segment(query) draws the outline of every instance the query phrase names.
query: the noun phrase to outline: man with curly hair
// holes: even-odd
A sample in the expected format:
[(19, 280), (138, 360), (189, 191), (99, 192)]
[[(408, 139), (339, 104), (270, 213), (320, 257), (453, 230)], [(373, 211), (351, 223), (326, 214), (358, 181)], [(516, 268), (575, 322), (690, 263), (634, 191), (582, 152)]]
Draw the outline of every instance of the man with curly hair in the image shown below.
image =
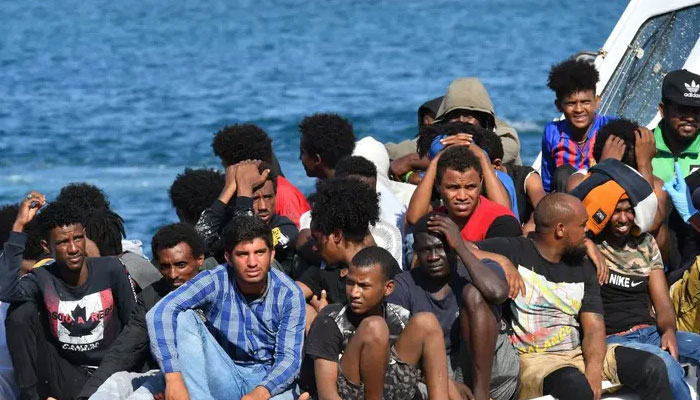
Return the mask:
[(76, 182), (68, 184), (61, 189), (56, 199), (58, 201), (72, 203), (84, 210), (99, 209), (109, 209), (110, 204), (103, 190), (94, 185), (83, 182)]
[[(192, 226), (181, 222), (160, 227), (151, 240), (152, 252), (159, 271), (160, 280), (145, 288), (137, 296), (137, 303), (128, 324), (103, 359), (99, 367), (93, 374), (83, 388), (78, 399), (116, 399), (116, 392), (124, 396), (119, 398), (128, 398), (127, 391), (130, 395), (135, 389), (141, 394), (145, 389), (163, 392), (163, 377), (159, 372), (150, 372), (146, 375), (140, 374), (145, 364), (151, 369), (159, 369), (151, 355), (145, 315), (161, 299), (173, 290), (181, 286), (198, 274), (204, 262), (204, 243)], [(135, 379), (140, 379), (144, 383), (139, 385)], [(140, 386), (145, 386), (144, 389), (136, 389)]]
[(194, 226), (200, 217), (203, 211), (212, 204), (224, 187), (225, 179), (223, 174), (214, 169), (194, 169), (186, 168), (184, 172), (177, 175), (169, 189), (169, 197), (178, 217), (181, 222)]
[[(329, 303), (346, 303), (345, 290), (345, 279), (348, 267), (356, 253), (365, 247), (377, 245), (369, 230), (370, 225), (376, 224), (379, 219), (378, 197), (376, 192), (360, 181), (346, 178), (333, 178), (318, 183), (316, 200), (311, 213), (311, 232), (314, 238), (316, 248), (325, 265), (324, 269), (314, 266), (307, 268), (298, 279), (306, 298), (320, 294), (321, 302), (326, 298)], [(319, 311), (324, 304), (318, 305), (312, 302)]]
[(46, 203), (45, 196), (33, 190), (21, 203), (18, 215), (0, 258), (0, 300), (15, 303), (6, 320), (10, 351), (16, 373), (16, 378), (22, 399), (43, 399), (50, 397), (65, 399), (74, 398), (128, 321), (135, 302), (133, 290), (123, 266), (113, 257), (87, 258), (85, 249), (86, 237), (82, 221), (82, 210), (73, 204), (56, 201), (47, 206), (38, 217), (45, 236), (41, 243), (47, 253), (53, 254), (55, 261), (33, 270), (20, 280), (20, 268), (27, 238), (23, 231)]
[[(595, 164), (592, 153), (598, 130), (611, 119), (606, 116), (596, 114), (600, 98), (596, 94), (596, 85), (599, 80), (599, 74), (594, 65), (583, 61), (572, 59), (568, 59), (553, 66), (549, 72), (548, 87), (556, 93), (555, 105), (558, 111), (564, 115), (564, 119), (548, 123), (545, 127), (542, 139), (542, 154), (541, 175), (545, 191), (565, 191), (567, 177), (578, 169), (586, 169)], [(555, 179), (555, 169), (565, 166), (558, 175), (563, 176), (560, 180)]]
[(246, 160), (259, 160), (267, 163), (277, 176), (277, 198), (275, 206), (275, 212), (290, 219), (299, 227), (299, 217), (310, 208), (305, 196), (283, 176), (272, 148), (272, 141), (265, 131), (253, 124), (236, 124), (225, 127), (215, 134), (212, 144), (214, 154), (220, 158), (223, 167), (229, 172), (236, 164)]
[(299, 126), (301, 136), (300, 143), (300, 159), (308, 176), (314, 178), (327, 179), (333, 176), (336, 164), (343, 158), (351, 155), (355, 147), (355, 138), (352, 125), (348, 120), (337, 114), (331, 113), (313, 114), (303, 119)]
[(439, 212), (446, 214), (456, 223), (460, 230), (463, 239), (469, 241), (475, 241), (493, 237), (516, 237), (522, 234), (520, 224), (510, 209), (492, 201), (482, 195), (483, 173), (482, 162), (469, 147), (462, 145), (452, 145), (433, 159), (423, 179), (416, 190), (410, 204), (405, 218), (409, 224), (414, 225), (419, 221), (421, 217), (431, 211), (431, 197), (434, 186), (437, 188), (443, 205), (438, 208)]

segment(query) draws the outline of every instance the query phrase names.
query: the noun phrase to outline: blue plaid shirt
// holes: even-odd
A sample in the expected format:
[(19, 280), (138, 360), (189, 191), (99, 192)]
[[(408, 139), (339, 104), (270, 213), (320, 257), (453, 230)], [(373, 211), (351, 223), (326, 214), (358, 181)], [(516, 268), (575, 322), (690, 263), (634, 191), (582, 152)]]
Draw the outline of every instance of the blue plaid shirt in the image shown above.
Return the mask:
[(213, 270), (202, 272), (184, 285), (166, 296), (149, 311), (147, 320), (152, 352), (164, 373), (181, 371), (175, 334), (178, 313), (190, 309), (202, 309), (207, 319), (207, 326), (217, 341), (235, 362), (241, 364), (262, 364), (268, 366), (268, 374), (258, 386), (264, 386), (274, 396), (285, 391), (299, 374), (305, 327), (305, 304), (302, 292), (296, 284), (282, 272), (272, 269), (268, 273), (268, 287), (261, 297), (248, 301), (237, 289), (233, 269), (224, 263)]

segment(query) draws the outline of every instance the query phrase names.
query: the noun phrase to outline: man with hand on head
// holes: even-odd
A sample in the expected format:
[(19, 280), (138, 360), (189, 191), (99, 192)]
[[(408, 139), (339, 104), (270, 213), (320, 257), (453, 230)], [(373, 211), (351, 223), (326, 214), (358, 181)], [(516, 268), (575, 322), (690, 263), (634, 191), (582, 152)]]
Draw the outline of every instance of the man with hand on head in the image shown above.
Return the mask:
[(158, 365), (151, 357), (146, 319), (146, 313), (167, 294), (178, 288), (198, 274), (203, 264), (205, 247), (203, 242), (191, 226), (183, 223), (177, 223), (161, 227), (151, 239), (152, 253), (161, 275), (160, 280), (145, 288), (137, 295), (137, 303), (126, 326), (103, 359), (99, 367), (84, 386), (78, 398), (83, 399), (104, 400), (118, 398), (136, 400), (132, 393), (140, 386), (146, 386), (146, 390), (140, 390), (137, 396), (153, 397), (152, 392), (158, 393), (164, 390), (163, 375), (159, 372), (145, 375), (139, 374), (145, 364), (151, 369), (157, 369)]
[(331, 304), (324, 308), (314, 321), (308, 334), (306, 352), (313, 360), (319, 399), (342, 399), (346, 400), (381, 399), (393, 400), (412, 399), (418, 392), (418, 383), (423, 372), (430, 399), (456, 399), (454, 386), (448, 386), (447, 366), (442, 331), (436, 318), (431, 313), (418, 313), (409, 319), (409, 311), (384, 299), (394, 290), (393, 274), (398, 268), (396, 261), (389, 252), (381, 248), (372, 246), (360, 250), (352, 259), (345, 282), (345, 288), (348, 304)]
[(0, 301), (15, 303), (7, 316), (6, 323), (8, 342), (22, 399), (44, 399), (51, 397), (62, 399), (74, 398), (100, 362), (127, 322), (135, 303), (133, 291), (127, 273), (117, 259), (110, 257), (86, 258), (86, 237), (82, 221), (84, 212), (74, 204), (57, 201), (47, 205), (37, 217), (44, 235), (41, 244), (45, 252), (53, 255), (55, 261), (36, 268), (20, 279), (22, 256), (27, 238), (23, 231), (46, 203), (45, 196), (33, 190), (21, 203), (18, 215), (0, 258)]
[[(165, 399), (229, 398), (246, 400), (295, 399), (294, 391), (300, 368), (305, 324), (304, 297), (297, 285), (282, 272), (270, 268), (274, 253), (270, 228), (261, 219), (250, 216), (240, 216), (233, 219), (223, 232), (226, 263), (213, 270), (203, 272), (163, 298), (146, 316), (152, 352), (165, 375)], [(200, 309), (206, 318), (206, 325), (193, 310)]]

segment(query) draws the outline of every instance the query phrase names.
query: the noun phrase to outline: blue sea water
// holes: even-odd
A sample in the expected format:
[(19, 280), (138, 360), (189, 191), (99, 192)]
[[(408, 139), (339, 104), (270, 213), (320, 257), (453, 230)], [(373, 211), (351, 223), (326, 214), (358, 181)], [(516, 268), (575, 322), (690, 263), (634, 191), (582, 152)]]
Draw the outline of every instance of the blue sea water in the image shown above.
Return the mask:
[(305, 115), (321, 111), (336, 111), (352, 120), (358, 137), (372, 135), (383, 141), (396, 141), (416, 135), (416, 108), (426, 100), (443, 94), (451, 79), (462, 76), (479, 76), (488, 88), (498, 113), (520, 131), (523, 161), (530, 162), (537, 156), (542, 125), (557, 115), (546, 81), (549, 66), (579, 51), (600, 49), (626, 5), (621, 1), (576, 2), (556, 0), (389, 1), (339, 0), (299, 1), (74, 1), (49, 2), (32, 0), (0, 3), (0, 204), (15, 202), (32, 189), (43, 191), (51, 199), (67, 182), (86, 181), (104, 188), (115, 210), (125, 218), (128, 237), (142, 239), (147, 246), (156, 227), (177, 220), (166, 193), (171, 182), (186, 167), (216, 167), (220, 164), (210, 149), (212, 134), (227, 123), (251, 121), (268, 131), (287, 178), (308, 193), (314, 187), (298, 160), (298, 124)]

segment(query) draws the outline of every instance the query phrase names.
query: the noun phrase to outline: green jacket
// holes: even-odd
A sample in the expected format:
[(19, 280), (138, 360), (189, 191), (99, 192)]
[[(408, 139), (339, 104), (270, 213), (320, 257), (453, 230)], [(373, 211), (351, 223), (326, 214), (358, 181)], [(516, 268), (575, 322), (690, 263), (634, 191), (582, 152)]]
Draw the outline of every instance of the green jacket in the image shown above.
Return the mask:
[(657, 152), (652, 161), (653, 174), (665, 182), (669, 181), (675, 176), (674, 167), (674, 162), (678, 161), (683, 172), (683, 179), (700, 168), (700, 135), (697, 136), (695, 140), (676, 157), (670, 151), (664, 140), (661, 127), (663, 123), (663, 119), (654, 130)]

